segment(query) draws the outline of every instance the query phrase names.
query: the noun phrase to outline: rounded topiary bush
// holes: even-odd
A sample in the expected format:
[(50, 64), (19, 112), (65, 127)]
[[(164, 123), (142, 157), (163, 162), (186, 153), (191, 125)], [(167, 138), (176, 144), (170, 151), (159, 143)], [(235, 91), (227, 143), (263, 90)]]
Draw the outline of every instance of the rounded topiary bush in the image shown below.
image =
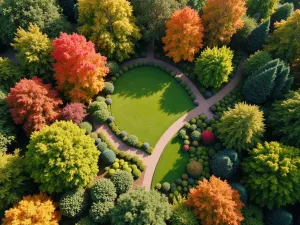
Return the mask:
[(117, 198), (117, 195), (115, 187), (111, 180), (104, 178), (103, 178), (99, 180), (92, 186), (91, 191), (91, 197), (94, 203), (95, 202), (105, 202), (109, 201), (112, 202)]
[(166, 182), (165, 181), (162, 185), (161, 190), (164, 192), (168, 192), (169, 191), (171, 187), (170, 183)]
[(91, 132), (93, 128), (92, 126), (93, 125), (86, 121), (83, 122), (82, 121), (79, 125), (80, 128), (85, 130), (87, 134)]
[(88, 108), (89, 112), (92, 113), (93, 113), (98, 110), (107, 109), (107, 104), (105, 102), (105, 97), (102, 102), (102, 100), (100, 101), (95, 101), (90, 104)]
[(100, 142), (97, 146), (97, 147), (99, 151), (103, 152), (108, 149), (107, 144), (104, 142)]
[(104, 84), (104, 88), (103, 91), (107, 94), (112, 94), (114, 91), (114, 85), (113, 84), (109, 82), (105, 82)]
[(184, 152), (185, 151), (189, 151), (189, 147), (190, 149), (189, 145), (185, 144), (183, 147)]
[(138, 169), (133, 169), (132, 174), (135, 178), (136, 179), (138, 179), (141, 175), (141, 171)]
[(89, 212), (89, 214), (92, 220), (97, 223), (102, 224), (108, 224), (110, 218), (109, 215), (110, 211), (114, 208), (114, 203), (112, 202), (95, 202), (97, 203), (93, 203)]
[(107, 120), (108, 122), (109, 123), (113, 122), (115, 120), (113, 116), (109, 116)]
[(107, 64), (107, 65), (109, 69), (109, 73), (114, 74), (118, 73), (119, 69), (120, 69), (117, 62), (113, 61), (109, 61)]
[(134, 135), (128, 135), (127, 140), (128, 144), (130, 144), (132, 146), (136, 146), (137, 142), (138, 142), (138, 138)]
[(119, 171), (112, 175), (111, 180), (115, 187), (118, 194), (122, 194), (127, 192), (132, 186), (134, 181), (133, 178), (132, 174), (126, 171)]
[(213, 142), (215, 139), (214, 133), (212, 131), (208, 130), (204, 130), (201, 135), (202, 139), (202, 140), (205, 144), (209, 144)]
[(240, 163), (240, 161), (236, 152), (232, 150), (224, 150), (219, 152), (212, 158), (211, 165), (212, 172), (216, 177), (225, 178), (229, 178), (233, 175), (235, 174)]
[(145, 142), (144, 142), (142, 146), (142, 147), (144, 150), (148, 150), (150, 147), (149, 143)]
[(105, 100), (106, 99), (102, 96), (97, 96), (96, 98), (96, 102), (104, 102)]
[(112, 103), (112, 99), (110, 98), (106, 98), (105, 102), (107, 105), (111, 105)]
[(86, 210), (89, 205), (88, 200), (88, 195), (85, 191), (84, 189), (79, 189), (77, 190), (68, 192), (63, 195), (59, 202), (59, 207), (60, 211), (64, 216), (72, 218), (76, 217), (80, 215)]
[(191, 162), (187, 165), (187, 173), (193, 178), (199, 178), (201, 175), (203, 170), (203, 166), (201, 165), (202, 164), (196, 161), (193, 161)]
[(109, 165), (113, 164), (116, 157), (116, 155), (113, 151), (108, 149), (108, 150), (103, 151), (101, 155), (101, 160), (105, 165)]
[(120, 134), (121, 137), (126, 137), (127, 136), (127, 132), (126, 131), (122, 131)]
[(264, 220), (264, 224), (267, 225), (291, 225), (293, 221), (293, 215), (283, 209), (273, 209), (265, 214)]
[(98, 110), (93, 113), (92, 115), (96, 122), (100, 123), (104, 123), (108, 118), (110, 115), (109, 111), (106, 109), (101, 109), (103, 110)]
[(191, 133), (191, 138), (195, 141), (199, 141), (201, 137), (201, 133), (198, 131), (196, 130)]

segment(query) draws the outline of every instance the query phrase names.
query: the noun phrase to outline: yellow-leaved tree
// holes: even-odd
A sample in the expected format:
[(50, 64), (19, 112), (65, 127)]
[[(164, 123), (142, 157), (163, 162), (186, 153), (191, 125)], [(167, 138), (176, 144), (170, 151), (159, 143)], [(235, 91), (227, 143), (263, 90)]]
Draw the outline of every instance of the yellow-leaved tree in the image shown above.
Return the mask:
[(174, 60), (174, 62), (179, 62), (180, 60), (184, 60), (193, 61), (195, 54), (199, 52), (199, 49), (203, 47), (202, 41), (203, 35), (203, 27), (201, 23), (201, 20), (197, 12), (193, 9), (189, 7), (185, 7), (184, 9), (175, 11), (170, 19), (167, 23), (166, 36), (161, 39), (165, 45), (163, 50), (167, 53), (166, 55)]
[(134, 47), (135, 41), (139, 40), (141, 36), (138, 28), (135, 24), (135, 19), (132, 14), (132, 8), (130, 4), (127, 0), (79, 0), (79, 27), (78, 29), (79, 33), (91, 40), (95, 45), (96, 49), (108, 57), (121, 61), (122, 61), (130, 57), (130, 54), (134, 53)]
[(202, 19), (203, 21), (203, 25), (205, 29), (205, 38), (206, 44), (210, 47), (218, 46), (229, 43), (233, 34), (236, 34), (237, 30), (242, 28), (244, 23), (242, 19), (246, 12), (245, 1), (243, 0), (208, 0), (206, 5), (204, 6)]

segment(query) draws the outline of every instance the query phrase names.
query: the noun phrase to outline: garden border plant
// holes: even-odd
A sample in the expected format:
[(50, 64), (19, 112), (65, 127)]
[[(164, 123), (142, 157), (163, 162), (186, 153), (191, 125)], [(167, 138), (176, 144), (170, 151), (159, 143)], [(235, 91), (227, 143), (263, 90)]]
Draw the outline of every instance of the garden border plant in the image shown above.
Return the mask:
[[(196, 97), (187, 83), (183, 81), (181, 77), (179, 76), (174, 72), (166, 68), (166, 67), (153, 62), (141, 62), (137, 63), (134, 63), (128, 66), (125, 66), (116, 73), (111, 77), (111, 82), (113, 83), (121, 76), (125, 73), (135, 68), (142, 67), (153, 67), (158, 68), (164, 72), (165, 72), (174, 78), (183, 88), (186, 91), (190, 98), (193, 102), (195, 106), (199, 106), (199, 103), (196, 99)], [(107, 119), (108, 124), (111, 129), (116, 135), (118, 138), (130, 146), (136, 147), (141, 150), (147, 153), (147, 154), (151, 154), (153, 150), (153, 147), (148, 144), (150, 143), (139, 141), (138, 139), (135, 135), (129, 134), (128, 135), (126, 131), (122, 131), (117, 125), (114, 121), (114, 117), (112, 116), (108, 121)], [(106, 94), (106, 99), (111, 97), (109, 93), (107, 96)], [(110, 109), (110, 114), (111, 112), (111, 105), (107, 108)]]

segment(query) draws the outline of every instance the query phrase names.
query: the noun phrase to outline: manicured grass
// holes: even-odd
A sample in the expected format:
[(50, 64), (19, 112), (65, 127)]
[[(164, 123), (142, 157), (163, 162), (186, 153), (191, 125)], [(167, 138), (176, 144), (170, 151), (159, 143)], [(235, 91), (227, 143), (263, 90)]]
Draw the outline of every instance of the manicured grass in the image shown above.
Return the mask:
[(160, 158), (155, 170), (152, 181), (152, 187), (153, 187), (158, 183), (168, 182), (172, 183), (184, 173), (185, 173), (186, 167), (189, 161), (189, 153), (182, 151), (179, 138), (176, 134), (176, 136), (172, 138), (165, 148)]
[(129, 134), (133, 134), (137, 136), (139, 140), (147, 142), (154, 147), (157, 142), (164, 132), (168, 129), (170, 125), (187, 112), (191, 110), (194, 106), (188, 95), (182, 87), (171, 77), (168, 74), (157, 68), (151, 67), (140, 67), (129, 71), (122, 75), (115, 83), (115, 91), (112, 97), (113, 102), (111, 109), (117, 125), (121, 130), (125, 130)]

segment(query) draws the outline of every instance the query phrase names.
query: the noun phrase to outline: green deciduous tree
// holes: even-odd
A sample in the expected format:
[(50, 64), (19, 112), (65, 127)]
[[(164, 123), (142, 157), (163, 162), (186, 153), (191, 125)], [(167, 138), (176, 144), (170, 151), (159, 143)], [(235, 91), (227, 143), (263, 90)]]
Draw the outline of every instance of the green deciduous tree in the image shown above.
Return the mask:
[(264, 123), (263, 114), (256, 105), (249, 105), (245, 103), (239, 103), (234, 106), (234, 108), (230, 109), (224, 113), (217, 125), (217, 129), (218, 137), (224, 142), (225, 146), (231, 149), (238, 150), (245, 150), (254, 146), (260, 142), (260, 138), (263, 136), (264, 130)]
[(8, 58), (4, 58), (0, 57), (0, 88), (6, 91), (9, 91), (10, 87), (14, 86), (14, 84), (18, 82), (24, 75), (23, 72), (18, 65), (14, 63), (10, 60)]
[(300, 10), (296, 10), (288, 19), (275, 24), (275, 29), (273, 34), (268, 38), (267, 43), (266, 50), (276, 57), (278, 57), (287, 62), (292, 63), (300, 57), (300, 34), (299, 30), (300, 24)]
[(56, 192), (61, 192), (73, 188), (84, 187), (94, 179), (98, 172), (98, 162), (99, 152), (94, 143), (94, 139), (85, 135), (85, 131), (81, 129), (75, 124), (70, 121), (58, 121), (51, 125), (44, 128), (39, 132), (34, 132), (31, 136), (29, 145), (27, 146), (28, 150), (25, 157), (26, 167), (31, 176), (35, 182), (40, 183), (40, 190), (51, 193)]
[(292, 15), (292, 14), (294, 10), (294, 5), (291, 3), (286, 3), (281, 6), (282, 7), (277, 8), (273, 14), (271, 15), (270, 20), (270, 29), (273, 30), (274, 28), (274, 23), (276, 22), (280, 22), (281, 20), (285, 20)]
[(183, 8), (184, 4), (180, 1), (172, 0), (131, 0), (134, 12), (136, 16), (137, 21), (137, 25), (140, 27), (142, 35), (144, 40), (149, 42), (160, 41), (164, 34), (166, 22), (169, 20), (173, 12), (176, 10)]
[(246, 2), (248, 10), (247, 9), (247, 14), (251, 16), (255, 16), (260, 19), (264, 19), (267, 18), (273, 13), (279, 2), (279, 0), (247, 0)]
[(262, 66), (266, 64), (272, 60), (272, 58), (270, 54), (268, 52), (264, 51), (258, 51), (253, 54), (245, 61), (244, 68), (244, 76), (247, 77), (257, 70)]
[(14, 39), (14, 43), (12, 45), (17, 52), (17, 58), (19, 59), (24, 70), (27, 70), (31, 76), (40, 76), (44, 77), (48, 75), (52, 70), (52, 65), (53, 59), (50, 54), (52, 50), (52, 44), (48, 37), (40, 31), (39, 26), (30, 24), (27, 31), (21, 28), (17, 29), (16, 36)]
[(115, 225), (128, 225), (126, 224), (135, 225), (143, 225), (152, 224), (161, 225), (165, 225), (167, 220), (170, 219), (171, 213), (171, 208), (166, 197), (162, 195), (158, 192), (153, 190), (147, 192), (143, 187), (139, 187), (139, 188), (124, 194), (118, 199), (114, 209), (112, 209), (111, 214), (111, 223)]
[(299, 118), (300, 114), (300, 89), (296, 90), (298, 91), (293, 91), (289, 92), (286, 96), (286, 100), (275, 102), (269, 118), (275, 134), (281, 135), (281, 138), (284, 143), (298, 147), (300, 147), (300, 142), (299, 138), (300, 134), (300, 122)]
[(114, 58), (120, 61), (127, 59), (130, 55), (134, 53), (134, 44), (140, 37), (139, 29), (135, 24), (135, 19), (132, 14), (132, 8), (129, 2), (125, 0), (79, 0), (79, 22), (80, 26), (77, 30), (91, 40), (95, 45), (96, 49), (110, 58)]
[(30, 23), (35, 24), (41, 29), (43, 30), (46, 24), (56, 19), (60, 18), (60, 11), (56, 4), (56, 0), (4, 0), (0, 8), (0, 25), (1, 23), (0, 32), (0, 39), (2, 39), (3, 43), (8, 44), (12, 42), (15, 33), (19, 27), (27, 29)]
[(184, 203), (185, 199), (183, 199), (179, 197), (179, 199), (178, 201), (175, 197), (173, 200), (172, 211), (171, 224), (174, 225), (198, 225), (199, 223), (196, 217), (192, 212)]
[(19, 152), (17, 151), (13, 154), (7, 154), (0, 151), (0, 187), (1, 185), (0, 192), (0, 210), (3, 210), (20, 200), (25, 190), (26, 185), (26, 181), (28, 176), (24, 170), (24, 161), (23, 157), (19, 156)]
[(247, 47), (250, 52), (254, 52), (263, 48), (263, 46), (266, 42), (268, 36), (270, 23), (270, 20), (266, 20), (266, 21), (262, 23), (254, 29), (248, 37), (247, 46)]
[(242, 225), (264, 225), (263, 218), (263, 214), (262, 209), (254, 205), (248, 205), (242, 208), (242, 213), (244, 217), (244, 220), (242, 221)]
[(247, 189), (250, 193), (250, 198), (256, 203), (261, 206), (265, 206), (269, 208), (276, 208), (297, 202), (300, 198), (300, 192), (299, 188), (300, 182), (300, 150), (296, 148), (288, 146), (285, 146), (277, 142), (265, 142), (264, 144), (260, 144), (254, 149), (249, 151), (249, 157), (246, 158), (242, 164), (244, 173), (243, 180)]
[(215, 47), (213, 48), (208, 48), (203, 51), (200, 56), (196, 61), (195, 69), (195, 73), (198, 77), (198, 79), (203, 86), (208, 87), (215, 87), (215, 88), (219, 87), (224, 83), (228, 81), (228, 77), (230, 73), (231, 73), (233, 69), (232, 64), (233, 52), (227, 47), (224, 46), (220, 48)]

